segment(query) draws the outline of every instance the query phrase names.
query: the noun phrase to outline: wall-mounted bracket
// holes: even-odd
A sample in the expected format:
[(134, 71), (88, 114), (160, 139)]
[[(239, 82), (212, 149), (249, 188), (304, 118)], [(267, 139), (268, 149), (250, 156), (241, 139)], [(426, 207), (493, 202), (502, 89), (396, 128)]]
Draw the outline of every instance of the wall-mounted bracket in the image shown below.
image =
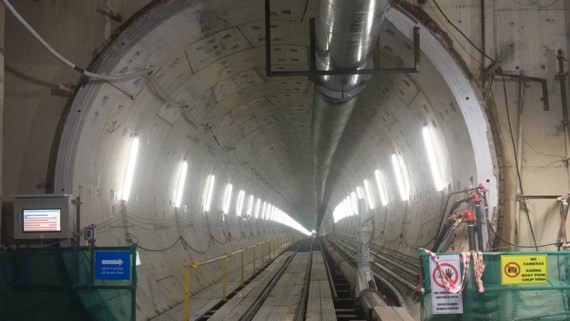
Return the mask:
[[(506, 79), (517, 80), (521, 80), (524, 82), (528, 81), (529, 82), (537, 82), (541, 84), (543, 95), (543, 111), (549, 111), (549, 101), (548, 86), (547, 79), (544, 78), (525, 76), (526, 75), (505, 73), (498, 64), (498, 68), (493, 69), (494, 77), (505, 77)], [(492, 65), (486, 69), (493, 68), (493, 65)]]

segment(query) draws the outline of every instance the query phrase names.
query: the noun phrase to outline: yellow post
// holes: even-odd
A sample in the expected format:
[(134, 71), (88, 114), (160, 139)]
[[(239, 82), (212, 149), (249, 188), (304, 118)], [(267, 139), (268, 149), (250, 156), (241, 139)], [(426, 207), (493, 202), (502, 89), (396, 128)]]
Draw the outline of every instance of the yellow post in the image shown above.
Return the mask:
[(222, 278), (223, 298), (224, 302), (227, 298), (227, 257), (224, 257), (222, 260)]
[(253, 251), (253, 273), (256, 273), (256, 245), (254, 245), (252, 249)]
[(262, 265), (261, 265), (262, 267), (265, 266), (265, 256), (264, 251), (265, 253), (264, 248), (264, 244), (261, 244), (261, 257)]
[(190, 317), (190, 284), (191, 276), (190, 272), (191, 272), (189, 264), (184, 266), (185, 283), (184, 298), (185, 302), (184, 307), (184, 321), (189, 321)]
[(245, 268), (244, 261), (244, 252), (246, 251), (242, 251), (240, 254), (241, 273), (241, 277), (240, 278), (242, 287), (244, 284), (244, 272)]

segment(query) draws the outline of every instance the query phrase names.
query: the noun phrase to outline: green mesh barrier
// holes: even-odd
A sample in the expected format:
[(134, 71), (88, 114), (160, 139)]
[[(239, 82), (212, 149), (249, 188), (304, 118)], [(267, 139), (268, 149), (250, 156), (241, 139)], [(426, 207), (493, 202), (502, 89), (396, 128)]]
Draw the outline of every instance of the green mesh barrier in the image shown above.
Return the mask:
[[(490, 253), (484, 254), (485, 271), (483, 275), (484, 293), (478, 293), (473, 272), (473, 263), (471, 259), (470, 270), (462, 296), (463, 314), (434, 314), (433, 307), (433, 301), (446, 303), (445, 296), (436, 290), (436, 294), (432, 293), (431, 280), (434, 272), (430, 267), (430, 258), (428, 254), (420, 252), (422, 279), (422, 284), (425, 290), (421, 298), (422, 320), (439, 321), (509, 320), (570, 320), (570, 252), (532, 252)], [(445, 253), (439, 253), (440, 258), (451, 255), (459, 257), (459, 254)], [(463, 274), (463, 261), (460, 258), (460, 269)], [(543, 258), (545, 263), (540, 263)]]
[[(136, 247), (116, 248), (95, 248), (81, 247), (79, 248), (62, 248), (22, 249), (0, 252), (0, 321), (96, 320), (114, 321), (125, 320), (135, 321), (136, 293)], [(130, 280), (99, 280), (95, 278), (94, 251), (129, 251), (130, 262), (126, 262), (130, 268)]]

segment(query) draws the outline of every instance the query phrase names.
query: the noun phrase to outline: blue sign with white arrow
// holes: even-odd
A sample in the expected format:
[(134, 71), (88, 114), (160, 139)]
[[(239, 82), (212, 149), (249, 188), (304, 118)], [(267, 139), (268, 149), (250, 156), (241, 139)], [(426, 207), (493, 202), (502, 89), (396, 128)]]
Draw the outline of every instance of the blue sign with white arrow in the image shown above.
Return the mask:
[(130, 251), (95, 251), (95, 280), (130, 280), (131, 266)]

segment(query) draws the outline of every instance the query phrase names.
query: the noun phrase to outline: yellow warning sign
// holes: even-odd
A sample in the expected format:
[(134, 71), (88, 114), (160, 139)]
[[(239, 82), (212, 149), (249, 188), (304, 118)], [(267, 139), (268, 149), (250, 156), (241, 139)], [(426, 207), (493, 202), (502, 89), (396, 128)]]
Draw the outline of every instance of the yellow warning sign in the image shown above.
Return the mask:
[(502, 285), (516, 285), (539, 284), (547, 283), (548, 279), (547, 260), (547, 254), (541, 255), (501, 255), (501, 281)]

